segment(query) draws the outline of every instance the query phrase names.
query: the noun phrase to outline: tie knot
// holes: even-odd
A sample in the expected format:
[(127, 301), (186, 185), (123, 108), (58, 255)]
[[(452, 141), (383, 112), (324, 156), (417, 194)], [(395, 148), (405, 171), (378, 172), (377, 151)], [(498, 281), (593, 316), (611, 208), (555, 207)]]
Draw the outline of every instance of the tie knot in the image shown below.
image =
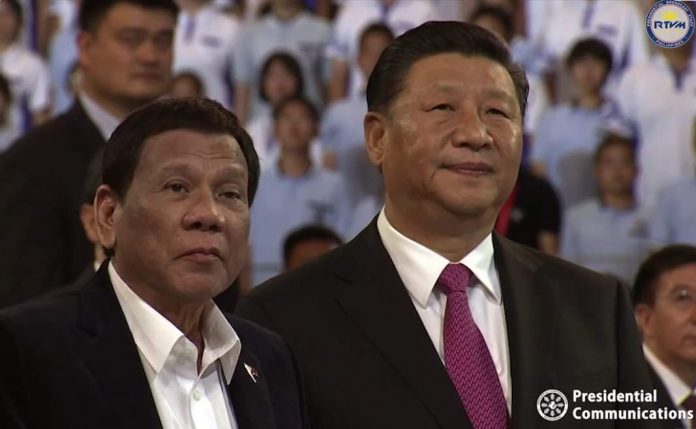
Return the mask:
[(470, 270), (465, 266), (461, 264), (448, 264), (441, 274), (438, 280), (438, 284), (441, 290), (447, 295), (454, 291), (465, 292), (470, 280)]

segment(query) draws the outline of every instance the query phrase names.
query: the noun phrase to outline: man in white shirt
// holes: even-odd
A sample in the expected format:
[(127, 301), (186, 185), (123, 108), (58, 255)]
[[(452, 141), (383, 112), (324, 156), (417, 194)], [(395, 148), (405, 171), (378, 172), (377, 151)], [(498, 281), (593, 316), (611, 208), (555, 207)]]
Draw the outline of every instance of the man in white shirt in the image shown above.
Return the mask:
[(81, 193), (88, 164), (116, 127), (129, 113), (158, 98), (167, 90), (171, 76), (172, 44), (178, 8), (172, 0), (104, 0), (81, 2), (80, 31), (77, 40), (81, 81), (81, 91), (76, 101), (68, 111), (22, 137), (0, 156), (0, 170), (4, 179), (0, 182), (0, 238), (0, 307), (18, 302), (72, 282), (92, 260), (92, 250), (79, 222), (78, 212), (81, 201)]
[(298, 376), (289, 347), (279, 338), (254, 325), (223, 314), (212, 299), (232, 285), (246, 263), (251, 208), (258, 182), (259, 163), (251, 140), (234, 115), (213, 100), (184, 100), (156, 101), (126, 118), (105, 145), (101, 182), (93, 202), (99, 240), (109, 257), (87, 285), (0, 312), (0, 341), (8, 346), (0, 360), (0, 390), (8, 392), (9, 402), (0, 405), (20, 419), (25, 428), (139, 428), (302, 429), (306, 427)]
[(178, 3), (182, 9), (178, 17), (174, 43), (174, 58), (173, 69), (175, 73), (188, 71), (194, 73), (201, 78), (206, 96), (220, 102), (228, 108), (232, 108), (232, 64), (233, 54), (241, 26), (237, 19), (221, 11), (209, 0), (183, 0)]
[[(557, 389), (572, 398), (572, 389), (630, 391), (650, 388), (627, 292), (616, 281), (506, 240), (492, 232), (500, 210), (515, 185), (521, 158), (523, 121), (528, 87), (523, 71), (513, 64), (507, 47), (493, 34), (475, 25), (449, 21), (426, 23), (399, 36), (384, 50), (368, 80), (364, 126), (368, 157), (384, 176), (385, 204), (377, 218), (350, 242), (302, 268), (281, 275), (255, 288), (240, 305), (240, 313), (283, 335), (293, 347), (306, 382), (309, 413), (313, 426), (337, 429), (393, 427), (403, 429), (545, 427), (536, 405), (547, 389)], [(570, 412), (560, 426), (590, 428), (625, 428), (652, 427), (649, 422), (576, 421)]]
[[(658, 392), (659, 405), (670, 409), (696, 412), (696, 348), (694, 314), (696, 314), (696, 247), (685, 245), (670, 245), (650, 256), (641, 266), (635, 281), (633, 295), (636, 317), (643, 336), (643, 347), (646, 359), (650, 365), (652, 379)], [(664, 424), (664, 429), (685, 428), (695, 428), (696, 415), (691, 419), (674, 419)]]
[(21, 6), (18, 0), (7, 0), (0, 3), (0, 72), (9, 80), (14, 99), (13, 107), (13, 126), (19, 130), (26, 131), (30, 125), (39, 125), (48, 119), (50, 112), (50, 78), (47, 66), (41, 57), (28, 49), (19, 42), (19, 35), (23, 22), (23, 15)]

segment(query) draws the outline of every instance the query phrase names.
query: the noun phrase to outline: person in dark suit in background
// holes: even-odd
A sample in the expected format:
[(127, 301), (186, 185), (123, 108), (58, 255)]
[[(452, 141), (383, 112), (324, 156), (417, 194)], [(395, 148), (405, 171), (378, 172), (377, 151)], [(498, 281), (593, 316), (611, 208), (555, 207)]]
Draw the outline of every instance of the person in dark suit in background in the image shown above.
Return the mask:
[[(658, 392), (659, 405), (674, 410), (692, 411), (696, 420), (696, 247), (687, 245), (670, 245), (649, 256), (642, 264), (636, 277), (633, 293), (636, 318), (643, 336), (643, 348), (653, 382)], [(664, 429), (685, 428), (695, 428), (694, 421), (675, 419), (664, 423)]]
[(105, 147), (102, 185), (98, 188), (94, 204), (100, 242), (110, 257), (86, 286), (23, 303), (0, 312), (0, 344), (4, 345), (0, 360), (0, 417), (20, 422), (27, 428), (177, 428), (302, 429), (307, 427), (299, 378), (290, 349), (278, 336), (251, 323), (226, 315), (211, 300), (229, 287), (246, 262), (251, 206), (258, 185), (259, 165), (253, 143), (234, 115), (212, 100), (164, 100), (148, 105), (129, 116), (115, 131)]
[(172, 57), (172, 41), (178, 9), (173, 0), (83, 0), (80, 11), (80, 32), (77, 40), (82, 89), (72, 108), (62, 115), (25, 135), (0, 156), (0, 170), (3, 178), (0, 185), (0, 308), (22, 301), (73, 281), (92, 260), (92, 248), (83, 231), (78, 214), (81, 201), (81, 192), (89, 162), (121, 120), (137, 108), (161, 96), (168, 89)]
[[(649, 389), (650, 383), (643, 357), (627, 290), (611, 279), (509, 241), (492, 232), (499, 211), (515, 183), (521, 157), (522, 124), (528, 87), (523, 70), (511, 64), (507, 48), (492, 34), (479, 27), (459, 22), (429, 22), (400, 36), (385, 49), (369, 79), (367, 90), (368, 111), (364, 123), (368, 155), (384, 176), (385, 206), (374, 221), (353, 240), (297, 270), (281, 275), (254, 289), (239, 305), (239, 314), (275, 331), (291, 343), (304, 377), (312, 427), (337, 429), (532, 428), (544, 427), (621, 428), (653, 427), (649, 421), (575, 420), (570, 412), (561, 423), (545, 422), (537, 411), (537, 401), (548, 388), (565, 392), (572, 407), (572, 389), (586, 391)], [(549, 400), (544, 412), (553, 413), (561, 405)], [(616, 404), (581, 404), (585, 408), (599, 407), (620, 408)]]

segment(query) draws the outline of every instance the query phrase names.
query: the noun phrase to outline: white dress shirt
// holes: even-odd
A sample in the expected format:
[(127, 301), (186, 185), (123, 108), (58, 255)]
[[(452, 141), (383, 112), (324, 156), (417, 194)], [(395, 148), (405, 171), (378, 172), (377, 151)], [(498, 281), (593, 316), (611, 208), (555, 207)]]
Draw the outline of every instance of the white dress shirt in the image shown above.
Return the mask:
[[(447, 298), (445, 294), (435, 287), (438, 278), (450, 261), (442, 256), (420, 244), (404, 236), (391, 225), (382, 209), (378, 217), (377, 226), (381, 239), (397, 270), (425, 327), (440, 357), (444, 361), (443, 325)], [(469, 304), (473, 318), (484, 338), (492, 357), (507, 404), (508, 410), (511, 411), (512, 395), (508, 342), (500, 282), (493, 257), (494, 249), (490, 233), (478, 246), (458, 262), (468, 267), (475, 276), (477, 281), (467, 292)]]
[(119, 119), (114, 116), (105, 110), (83, 91), (79, 96), (79, 100), (87, 115), (89, 117), (105, 139), (108, 140), (113, 132), (120, 123)]
[[(660, 360), (650, 349), (647, 345), (643, 344), (643, 350), (646, 359), (658, 375), (665, 387), (669, 395), (671, 400), (676, 406), (681, 408), (680, 405), (688, 396), (694, 392), (684, 381)], [(683, 422), (686, 428), (693, 428), (688, 420), (684, 420)]]
[(119, 276), (113, 265), (109, 264), (108, 271), (114, 290), (138, 349), (163, 428), (168, 429), (210, 428), (237, 429), (233, 408), (228, 398), (226, 387), (230, 382), (239, 358), (241, 344), (237, 334), (215, 304), (211, 302), (203, 314), (202, 332), (205, 343), (200, 374), (197, 369), (198, 349), (180, 330), (132, 291)]

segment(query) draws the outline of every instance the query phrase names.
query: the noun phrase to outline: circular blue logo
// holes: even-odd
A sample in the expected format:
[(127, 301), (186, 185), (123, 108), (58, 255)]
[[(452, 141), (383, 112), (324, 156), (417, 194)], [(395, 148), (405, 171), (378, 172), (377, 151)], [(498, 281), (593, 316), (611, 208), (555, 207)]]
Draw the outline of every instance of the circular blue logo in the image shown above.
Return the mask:
[(694, 14), (688, 5), (681, 1), (673, 0), (661, 0), (654, 4), (649, 11), (646, 17), (646, 32), (653, 43), (663, 48), (677, 48), (686, 44), (693, 35), (695, 26)]

